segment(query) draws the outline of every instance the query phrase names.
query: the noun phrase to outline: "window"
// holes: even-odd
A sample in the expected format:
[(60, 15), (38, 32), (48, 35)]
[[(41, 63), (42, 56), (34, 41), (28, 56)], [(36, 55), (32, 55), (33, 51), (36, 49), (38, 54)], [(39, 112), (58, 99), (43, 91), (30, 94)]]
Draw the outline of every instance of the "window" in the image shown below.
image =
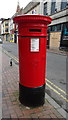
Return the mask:
[(56, 3), (57, 2), (53, 1), (51, 3), (51, 14), (54, 14), (55, 13), (55, 9)]
[(62, 31), (61, 30), (61, 24), (57, 24), (59, 25), (55, 25), (51, 27), (51, 31), (54, 32)]
[(68, 35), (68, 23), (66, 23), (65, 25), (64, 23), (64, 28), (63, 33), (64, 35)]
[(52, 26), (51, 29), (52, 33), (53, 32), (57, 31), (57, 27), (56, 26)]
[(63, 1), (65, 0), (62, 0), (61, 5), (61, 9), (62, 11), (65, 7), (66, 9), (67, 4), (67, 0)]
[(57, 27), (57, 31), (61, 31), (61, 24), (58, 24)]
[(8, 32), (8, 28), (7, 29), (6, 27), (5, 32)]
[(48, 27), (47, 31), (48, 33), (51, 32), (51, 27)]
[(8, 26), (8, 22), (5, 22), (5, 26)]
[(47, 15), (47, 1), (44, 5), (44, 15)]

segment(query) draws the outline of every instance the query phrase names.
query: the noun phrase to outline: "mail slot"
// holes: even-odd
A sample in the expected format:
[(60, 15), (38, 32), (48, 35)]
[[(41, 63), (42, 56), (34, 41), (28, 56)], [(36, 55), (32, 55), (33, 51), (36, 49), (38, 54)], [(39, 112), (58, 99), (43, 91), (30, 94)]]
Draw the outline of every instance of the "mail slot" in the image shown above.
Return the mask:
[(30, 32), (41, 32), (41, 29), (29, 29)]

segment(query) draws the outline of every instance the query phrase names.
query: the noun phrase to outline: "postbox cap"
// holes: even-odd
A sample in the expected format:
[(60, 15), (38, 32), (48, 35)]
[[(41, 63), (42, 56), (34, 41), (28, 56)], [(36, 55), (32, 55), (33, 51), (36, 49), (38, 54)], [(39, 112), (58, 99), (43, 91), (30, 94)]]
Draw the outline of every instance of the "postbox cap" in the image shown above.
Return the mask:
[(41, 15), (20, 15), (18, 16), (17, 16), (13, 18), (14, 22), (18, 24), (19, 23), (20, 24), (21, 23), (25, 23), (23, 24), (28, 23), (37, 23), (46, 24), (46, 25), (51, 23), (52, 20), (53, 19), (47, 16)]

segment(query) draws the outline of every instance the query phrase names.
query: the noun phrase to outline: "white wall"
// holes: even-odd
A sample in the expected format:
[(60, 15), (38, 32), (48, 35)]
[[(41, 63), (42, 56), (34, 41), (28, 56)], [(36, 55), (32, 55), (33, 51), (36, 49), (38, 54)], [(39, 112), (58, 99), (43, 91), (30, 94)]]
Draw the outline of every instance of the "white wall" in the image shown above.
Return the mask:
[(40, 14), (40, 5), (38, 5), (35, 7), (26, 14), (32, 14), (32, 11), (36, 10), (36, 14)]

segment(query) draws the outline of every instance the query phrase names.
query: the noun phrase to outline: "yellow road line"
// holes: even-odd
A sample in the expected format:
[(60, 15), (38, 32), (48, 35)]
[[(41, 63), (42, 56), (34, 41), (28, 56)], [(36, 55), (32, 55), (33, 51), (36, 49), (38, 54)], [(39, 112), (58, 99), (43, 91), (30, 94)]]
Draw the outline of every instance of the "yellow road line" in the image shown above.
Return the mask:
[(62, 97), (67, 103), (68, 101), (68, 99), (67, 99), (56, 90), (47, 83), (45, 84), (56, 93), (59, 95), (60, 95), (61, 99)]
[(68, 95), (67, 93), (60, 88), (53, 83), (49, 81), (51, 80), (46, 79), (47, 81), (48, 82), (56, 88), (66, 95)]

